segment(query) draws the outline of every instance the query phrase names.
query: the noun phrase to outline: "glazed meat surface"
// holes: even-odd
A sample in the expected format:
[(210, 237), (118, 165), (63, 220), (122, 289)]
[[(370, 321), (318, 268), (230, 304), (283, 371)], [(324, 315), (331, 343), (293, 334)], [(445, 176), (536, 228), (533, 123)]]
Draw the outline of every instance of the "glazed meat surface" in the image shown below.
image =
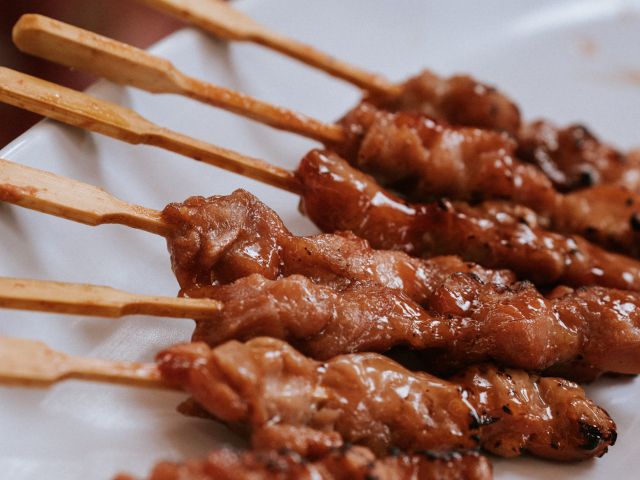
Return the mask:
[(515, 135), (519, 129), (521, 120), (519, 110), (513, 101), (493, 87), (465, 75), (458, 75), (447, 78), (439, 76), (427, 69), (419, 74), (407, 80), (404, 84), (400, 95), (392, 98), (379, 96), (368, 96), (366, 100), (385, 110), (416, 112), (456, 125), (475, 127), (508, 132)]
[(579, 232), (588, 240), (612, 250), (618, 251), (636, 257), (640, 257), (640, 196), (625, 187), (617, 185), (601, 185), (576, 191), (566, 195), (561, 198), (562, 207), (557, 210), (552, 222), (554, 229), (561, 232)]
[[(217, 450), (211, 453), (203, 460), (194, 460), (181, 464), (165, 462), (158, 464), (147, 480), (374, 480), (490, 480), (492, 476), (491, 465), (487, 459), (473, 452), (442, 454), (431, 454), (427, 452), (419, 454), (398, 454), (377, 459), (367, 448), (355, 446), (334, 449), (317, 459), (308, 459), (291, 452), (264, 451), (239, 453), (226, 449)], [(134, 480), (130, 477), (122, 475), (115, 480)]]
[[(325, 359), (338, 354), (364, 350), (385, 351), (397, 344), (428, 351), (438, 365), (452, 368), (489, 359), (512, 366), (536, 371), (574, 361), (599, 371), (637, 373), (639, 362), (636, 357), (638, 296), (634, 293), (593, 287), (574, 291), (565, 288), (563, 295), (547, 299), (527, 283), (516, 284), (509, 273), (482, 269), (453, 257), (438, 257), (425, 261), (397, 252), (371, 250), (366, 242), (349, 235), (292, 236), (275, 213), (250, 194), (240, 190), (228, 196), (191, 198), (182, 204), (171, 204), (164, 213), (176, 228), (169, 242), (175, 270), (187, 296), (214, 297), (227, 305), (212, 322), (199, 322), (194, 338), (215, 345), (231, 339), (246, 339), (265, 334), (284, 339), (316, 358)], [(498, 206), (492, 215), (503, 215), (504, 210)], [(201, 288), (210, 285), (231, 284), (225, 287)]]
[(384, 352), (396, 346), (406, 346), (425, 352), (425, 358), (440, 371), (450, 372), (470, 364), (491, 360), (501, 365), (535, 371), (579, 361), (595, 370), (623, 373), (640, 373), (640, 297), (637, 293), (593, 287), (575, 291), (565, 288), (551, 299), (543, 298), (531, 284), (523, 283), (508, 287), (483, 283), (474, 274), (452, 274), (436, 289), (424, 308), (399, 291), (373, 284), (354, 283), (343, 289), (317, 284), (298, 274), (277, 280), (268, 280), (256, 273), (227, 285), (186, 290), (188, 297), (211, 298), (224, 302), (225, 308), (210, 319), (198, 322), (193, 339), (215, 346), (230, 340), (246, 340), (264, 335), (287, 341), (300, 351), (318, 360), (326, 360), (341, 354), (370, 351)]
[(411, 372), (390, 359), (374, 353), (344, 355), (322, 363), (307, 358), (282, 341), (269, 338), (258, 338), (245, 343), (231, 341), (212, 350), (202, 342), (171, 347), (158, 355), (157, 362), (164, 379), (172, 385), (186, 390), (200, 406), (220, 421), (249, 429), (255, 448), (291, 448), (303, 455), (320, 455), (344, 441), (368, 447), (377, 455), (383, 455), (392, 447), (408, 450), (432, 449), (441, 451), (471, 449), (480, 446), (498, 455), (512, 457), (526, 451), (538, 456), (560, 460), (578, 460), (603, 455), (615, 441), (615, 424), (605, 411), (586, 398), (583, 390), (575, 384), (562, 379), (540, 377), (517, 370), (502, 370), (488, 364), (472, 367), (448, 382), (424, 373)]
[(559, 191), (568, 191), (600, 184), (612, 184), (625, 187), (634, 192), (640, 192), (640, 153), (632, 153), (625, 155), (601, 141), (587, 129), (580, 125), (571, 125), (562, 129), (547, 121), (540, 120), (526, 124), (518, 134), (518, 156), (524, 160), (536, 165), (549, 177)]
[(613, 184), (626, 187), (635, 193), (640, 193), (640, 150), (625, 155), (603, 142), (582, 125), (557, 126), (547, 120), (538, 120), (522, 125), (519, 109), (513, 101), (501, 92), (468, 76), (461, 75), (445, 78), (426, 70), (406, 81), (400, 95), (396, 97), (369, 96), (364, 101), (389, 112), (403, 112), (418, 113), (455, 126), (472, 127), (509, 133), (518, 143), (517, 157), (538, 166), (553, 183), (557, 189), (564, 192), (600, 184)]
[(401, 290), (417, 303), (423, 303), (451, 273), (472, 273), (485, 282), (511, 284), (515, 278), (510, 272), (488, 270), (451, 256), (422, 259), (412, 257), (403, 252), (373, 250), (367, 242), (349, 233), (326, 234), (304, 237), (292, 236), (276, 213), (245, 190), (238, 190), (227, 196), (193, 197), (182, 203), (169, 204), (164, 210), (163, 217), (173, 228), (168, 243), (173, 269), (182, 288), (228, 283), (254, 273), (273, 279), (294, 274), (304, 275), (317, 282), (342, 288), (353, 282), (371, 282), (383, 286)]
[(353, 168), (335, 154), (314, 150), (303, 159), (297, 173), (303, 186), (302, 209), (320, 229), (326, 232), (350, 230), (360, 237), (367, 239), (374, 248), (404, 251), (415, 256), (423, 256), (455, 254), (489, 268), (503, 268), (512, 270), (522, 279), (528, 279), (538, 285), (566, 284), (572, 286), (598, 285), (621, 289), (640, 290), (640, 261), (605, 251), (580, 237), (563, 235), (547, 231), (536, 225), (528, 225), (526, 216), (514, 216), (510, 212), (439, 201), (426, 204), (410, 204), (384, 190), (369, 176)]
[(373, 284), (354, 283), (343, 289), (314, 283), (304, 276), (294, 275), (277, 280), (269, 280), (255, 274), (227, 285), (186, 290), (187, 297), (213, 298), (224, 302), (225, 307), (211, 319), (197, 322), (193, 340), (205, 342), (211, 346), (216, 346), (230, 340), (242, 341), (261, 336), (268, 336), (285, 340), (304, 353), (316, 359), (325, 360), (341, 354), (363, 351), (383, 352), (397, 345), (405, 344), (417, 349), (422, 349), (445, 345), (445, 325), (399, 291)]
[(381, 111), (363, 103), (342, 120), (351, 137), (344, 148), (335, 150), (355, 167), (373, 176), (381, 186), (400, 192), (413, 201), (428, 201), (444, 197), (476, 203), (483, 200), (504, 199), (530, 208), (539, 215), (537, 222), (549, 230), (586, 236), (589, 240), (614, 250), (638, 256), (638, 232), (640, 228), (640, 195), (619, 186), (610, 185), (588, 188), (567, 196), (558, 192), (542, 170), (516, 158), (515, 142), (505, 134), (487, 130), (453, 127), (416, 115)]
[(544, 173), (534, 166), (518, 160), (515, 156), (516, 143), (507, 134), (474, 128), (455, 127), (415, 114), (385, 112), (365, 103), (348, 113), (341, 122), (349, 134), (349, 139), (344, 146), (330, 146), (355, 167), (371, 175), (383, 186), (398, 191), (416, 201), (429, 200), (443, 196), (466, 201), (477, 201), (494, 198), (511, 200), (529, 207), (541, 214), (550, 215), (555, 208), (557, 194), (551, 182)]

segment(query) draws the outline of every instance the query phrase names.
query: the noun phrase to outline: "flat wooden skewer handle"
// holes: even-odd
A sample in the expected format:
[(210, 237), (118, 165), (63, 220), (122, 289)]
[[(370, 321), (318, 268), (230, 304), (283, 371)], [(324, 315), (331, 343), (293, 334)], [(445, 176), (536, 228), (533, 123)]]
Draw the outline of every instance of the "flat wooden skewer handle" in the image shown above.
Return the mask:
[(111, 80), (117, 83), (129, 85), (154, 93), (172, 93), (184, 95), (214, 106), (222, 108), (280, 129), (300, 134), (325, 142), (339, 142), (345, 140), (345, 132), (340, 125), (328, 124), (295, 112), (260, 101), (247, 95), (190, 77), (181, 72), (169, 61), (128, 45), (37, 14), (28, 14), (21, 17), (13, 28), (13, 41), (21, 51)]
[(163, 220), (160, 212), (140, 206), (127, 203), (112, 196), (100, 188), (47, 172), (5, 160), (0, 159), (0, 200), (74, 221), (94, 226), (113, 223), (121, 224), (153, 233), (167, 236), (171, 229)]
[(153, 296), (134, 294), (103, 286), (0, 277), (0, 308), (5, 308), (117, 318), (127, 315), (139, 314), (165, 317), (198, 319), (203, 320), (211, 319), (214, 314), (223, 308), (222, 303), (208, 299), (196, 299)]
[(220, 0), (142, 0), (143, 3), (195, 25), (220, 37), (228, 40), (253, 42), (275, 50), (344, 80), (368, 91), (390, 95), (397, 95), (401, 88), (378, 75), (362, 70), (322, 52), (313, 47), (283, 36), (258, 23), (249, 17)]
[(161, 388), (171, 388), (163, 380), (157, 367), (153, 364), (111, 361), (71, 356), (51, 349), (45, 344), (41, 342), (15, 338), (0, 337), (0, 382), (16, 384), (51, 384), (69, 378), (77, 378), (112, 383)]
[(295, 193), (300, 192), (300, 187), (293, 173), (260, 160), (248, 157), (155, 125), (132, 110), (106, 101), (94, 98), (86, 94), (51, 83), (4, 67), (0, 67), (0, 101), (46, 116), (70, 125), (100, 133), (133, 144), (145, 144), (160, 147), (174, 152)]

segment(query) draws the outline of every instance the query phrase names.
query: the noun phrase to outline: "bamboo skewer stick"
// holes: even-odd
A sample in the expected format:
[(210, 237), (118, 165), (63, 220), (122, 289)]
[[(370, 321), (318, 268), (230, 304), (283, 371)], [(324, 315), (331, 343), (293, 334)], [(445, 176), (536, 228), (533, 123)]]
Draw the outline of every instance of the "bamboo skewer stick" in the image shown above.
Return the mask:
[(133, 144), (144, 144), (163, 148), (268, 184), (295, 193), (299, 193), (300, 185), (292, 172), (260, 160), (209, 144), (168, 129), (162, 128), (146, 119), (132, 110), (106, 101), (94, 98), (86, 94), (29, 76), (4, 67), (0, 67), (0, 101), (46, 116), (70, 125), (100, 133)]
[(170, 227), (162, 220), (161, 212), (125, 202), (112, 196), (100, 188), (34, 168), (0, 159), (0, 200), (34, 210), (92, 226), (104, 224), (120, 224), (165, 236), (170, 232)]
[(197, 299), (154, 296), (135, 294), (103, 286), (0, 277), (0, 308), (27, 310), (116, 318), (137, 314), (166, 317), (206, 320), (224, 307), (221, 303), (210, 299)]
[(171, 388), (164, 382), (158, 369), (155, 364), (102, 360), (68, 355), (64, 353), (55, 351), (42, 342), (8, 337), (0, 337), (0, 382), (13, 384), (36, 385), (45, 385), (72, 378), (145, 387), (164, 388)]
[(97, 187), (45, 171), (6, 160), (0, 158), (0, 200), (33, 210), (92, 226), (107, 224), (119, 224), (166, 237), (171, 233), (171, 226), (164, 222), (161, 212), (125, 202)]
[(399, 95), (400, 87), (379, 75), (371, 73), (339, 60), (310, 46), (279, 34), (258, 23), (246, 15), (220, 0), (140, 0), (145, 4), (199, 27), (223, 39), (256, 43), (285, 54), (311, 66), (322, 70), (333, 76), (340, 78), (365, 90), (392, 96)]
[(345, 132), (341, 126), (322, 122), (299, 113), (258, 100), (247, 95), (190, 77), (180, 71), (169, 61), (128, 45), (40, 15), (26, 14), (15, 24), (13, 31), (14, 44), (22, 51), (76, 69), (83, 70), (118, 83), (132, 86), (154, 93), (170, 93), (179, 94), (248, 117), (276, 128), (299, 134), (323, 142), (340, 142), (345, 140)]

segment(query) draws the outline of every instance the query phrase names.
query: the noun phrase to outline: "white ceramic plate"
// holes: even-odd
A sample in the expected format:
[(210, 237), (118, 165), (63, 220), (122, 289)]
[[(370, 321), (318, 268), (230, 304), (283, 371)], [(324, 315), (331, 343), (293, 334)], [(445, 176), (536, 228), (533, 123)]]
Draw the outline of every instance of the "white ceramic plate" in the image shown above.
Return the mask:
[[(622, 148), (640, 142), (638, 131), (640, 104), (640, 0), (507, 1), (344, 0), (246, 0), (236, 4), (262, 22), (286, 34), (302, 39), (338, 56), (399, 80), (426, 66), (444, 74), (466, 71), (497, 85), (517, 99), (528, 119), (542, 114), (559, 122), (582, 121)], [(201, 455), (217, 445), (240, 442), (214, 423), (185, 418), (173, 412), (182, 395), (69, 381), (46, 390), (0, 388), (0, 477), (10, 479), (106, 479), (121, 470), (144, 475), (158, 459), (178, 459)], [(248, 188), (277, 211), (297, 234), (315, 232), (314, 227), (296, 211), (296, 197), (228, 173), (149, 147), (135, 147), (45, 120), (0, 152), (2, 157), (98, 185), (124, 199), (154, 208), (197, 194), (226, 194), (239, 187)], [(177, 289), (162, 238), (118, 226), (93, 228), (0, 204), (0, 275), (104, 284), (140, 293), (175, 295)], [(187, 72), (327, 120), (336, 119), (358, 100), (356, 89), (257, 46), (219, 43), (196, 31), (184, 29), (154, 47), (153, 52), (168, 57)], [(190, 338), (190, 322), (136, 317), (121, 321), (1, 311), (0, 334), (40, 339), (65, 352), (115, 359), (148, 360), (162, 347)], [(313, 143), (174, 96), (158, 97), (101, 82), (90, 89), (91, 93), (131, 107), (164, 126), (292, 168)], [(496, 462), (496, 478), (631, 478), (640, 465), (636, 448), (640, 439), (639, 380), (605, 381), (589, 387), (590, 394), (614, 415), (620, 432), (618, 444), (602, 459), (572, 466), (529, 459)]]

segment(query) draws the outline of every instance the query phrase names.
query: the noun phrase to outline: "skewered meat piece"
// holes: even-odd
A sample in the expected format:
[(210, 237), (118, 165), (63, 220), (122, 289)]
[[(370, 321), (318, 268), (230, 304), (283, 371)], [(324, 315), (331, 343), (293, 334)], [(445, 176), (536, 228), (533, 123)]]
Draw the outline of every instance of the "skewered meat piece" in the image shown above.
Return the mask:
[(504, 268), (513, 270), (520, 278), (530, 280), (538, 285), (564, 284), (576, 287), (594, 285), (638, 291), (640, 287), (640, 262), (630, 258), (607, 252), (579, 237), (567, 236), (546, 231), (535, 225), (528, 225), (526, 216), (517, 217), (508, 212), (472, 207), (441, 200), (426, 204), (410, 204), (385, 191), (369, 176), (351, 167), (337, 155), (328, 152), (313, 150), (302, 160), (297, 173), (303, 186), (302, 209), (320, 229), (326, 232), (348, 230), (369, 241), (374, 248), (400, 250), (416, 256), (455, 254), (489, 268)]
[(558, 209), (553, 219), (554, 230), (561, 232), (579, 232), (588, 240), (610, 249), (631, 255), (637, 258), (640, 257), (640, 196), (632, 192), (626, 187), (610, 184), (606, 184), (576, 191), (563, 196), (561, 202), (562, 207)]
[[(356, 446), (334, 449), (318, 459), (308, 459), (293, 452), (276, 452), (272, 450), (260, 452), (248, 452), (240, 453), (227, 449), (216, 450), (202, 460), (192, 460), (182, 464), (164, 462), (157, 465), (147, 480), (374, 480), (488, 480), (493, 479), (491, 465), (487, 459), (473, 452), (438, 454), (428, 452), (412, 454), (397, 454), (378, 459), (367, 448)], [(120, 475), (115, 480), (133, 480), (132, 476)]]
[(351, 138), (342, 149), (334, 148), (356, 168), (370, 174), (383, 186), (400, 192), (411, 200), (422, 201), (443, 197), (474, 202), (490, 199), (506, 199), (530, 208), (540, 215), (536, 222), (548, 229), (562, 233), (583, 235), (592, 241), (608, 248), (632, 255), (639, 255), (638, 242), (640, 238), (640, 196), (619, 186), (608, 185), (590, 188), (567, 195), (560, 194), (543, 171), (516, 158), (516, 143), (505, 134), (493, 131), (448, 126), (423, 117), (404, 113), (391, 113), (378, 110), (367, 104), (362, 104), (346, 116), (343, 122)]
[(408, 346), (421, 352), (439, 372), (450, 372), (471, 364), (491, 360), (501, 365), (535, 371), (579, 362), (601, 372), (640, 374), (640, 297), (637, 293), (593, 287), (575, 291), (565, 288), (547, 300), (529, 283), (520, 283), (510, 287), (483, 283), (475, 275), (459, 273), (449, 276), (434, 292), (425, 309), (399, 291), (369, 283), (354, 283), (343, 289), (317, 284), (303, 276), (295, 275), (277, 280), (268, 280), (257, 274), (242, 278), (228, 285), (190, 289), (184, 293), (189, 297), (217, 299), (226, 307), (210, 319), (198, 322), (193, 339), (216, 346), (230, 340), (246, 340), (260, 336), (269, 336), (287, 341), (303, 353), (319, 360), (326, 360), (341, 354), (366, 351), (385, 352), (396, 346)]
[(168, 242), (173, 268), (181, 287), (186, 288), (200, 285), (225, 284), (254, 273), (273, 279), (294, 274), (304, 275), (317, 282), (342, 288), (353, 282), (372, 282), (379, 285), (401, 290), (409, 297), (419, 303), (424, 303), (451, 273), (472, 273), (484, 282), (510, 284), (516, 279), (510, 272), (489, 270), (451, 256), (422, 259), (412, 257), (403, 252), (373, 250), (367, 242), (349, 233), (325, 234), (303, 237), (293, 236), (277, 214), (249, 192), (237, 190), (228, 196), (192, 197), (182, 203), (169, 204), (163, 211), (163, 218), (172, 227)]
[(224, 301), (224, 311), (212, 318), (198, 323), (192, 340), (205, 342), (211, 346), (216, 346), (230, 340), (244, 341), (260, 336), (268, 336), (284, 340), (305, 354), (319, 360), (326, 360), (341, 354), (365, 351), (385, 352), (396, 345), (408, 345), (416, 349), (446, 348), (449, 327), (405, 296), (402, 292), (373, 284), (355, 283), (341, 290), (325, 285), (316, 284), (304, 276), (294, 275), (276, 280), (268, 280), (255, 273), (227, 285), (186, 290), (186, 296), (194, 298), (212, 298)]
[(448, 382), (424, 373), (410, 372), (389, 358), (373, 353), (344, 355), (322, 363), (307, 358), (282, 341), (269, 338), (258, 338), (245, 343), (232, 341), (210, 350), (203, 342), (171, 347), (158, 355), (157, 361), (164, 380), (190, 393), (197, 404), (221, 421), (251, 431), (253, 447), (261, 449), (291, 448), (303, 455), (320, 455), (345, 441), (369, 447), (376, 455), (383, 455), (392, 447), (408, 450), (434, 449), (439, 451), (472, 449), (480, 446), (495, 454), (508, 457), (517, 456), (526, 451), (538, 456), (560, 460), (579, 460), (603, 455), (616, 439), (615, 425), (607, 413), (585, 397), (584, 391), (574, 383), (558, 378), (544, 378), (517, 370), (502, 370), (490, 365), (474, 366)]
[(393, 98), (370, 94), (364, 101), (391, 112), (402, 112), (419, 113), (455, 126), (474, 127), (508, 133), (518, 141), (517, 157), (538, 166), (562, 193), (598, 184), (613, 184), (623, 186), (636, 193), (640, 192), (640, 150), (625, 155), (599, 140), (595, 135), (582, 125), (571, 125), (561, 128), (546, 120), (539, 120), (522, 125), (519, 109), (515, 103), (501, 92), (468, 76), (460, 75), (444, 78), (426, 70), (406, 81), (400, 96)]
[(408, 79), (404, 84), (400, 95), (392, 98), (384, 96), (368, 95), (365, 100), (389, 111), (406, 111), (420, 113), (455, 125), (468, 126), (509, 132), (514, 135), (518, 132), (520, 125), (520, 114), (518, 108), (513, 101), (490, 85), (482, 83), (467, 75), (457, 75), (447, 78), (439, 76), (428, 70), (424, 70), (414, 77)]
[(600, 184), (612, 184), (626, 187), (633, 192), (640, 192), (640, 153), (634, 152), (625, 155), (608, 145), (603, 143), (584, 126), (576, 125), (560, 128), (547, 121), (540, 120), (524, 125), (518, 136), (518, 156), (524, 160), (537, 165), (548, 177), (559, 191), (568, 191)]
[(428, 200), (444, 196), (467, 201), (475, 201), (494, 198), (511, 200), (529, 207), (542, 214), (551, 214), (555, 208), (557, 194), (551, 182), (544, 173), (534, 166), (520, 161), (515, 156), (516, 143), (507, 134), (474, 128), (454, 127), (423, 116), (404, 112), (392, 113), (378, 109), (369, 104), (363, 103), (346, 115), (341, 122), (348, 134), (349, 140), (343, 145), (331, 145), (331, 148), (357, 168), (375, 177), (381, 185), (401, 192), (414, 200)]
[(601, 185), (580, 190), (558, 197), (560, 207), (556, 211), (551, 219), (540, 216), (528, 208), (505, 201), (491, 200), (474, 206), (475, 210), (493, 218), (519, 218), (531, 227), (545, 229), (568, 235), (577, 232), (585, 239), (609, 250), (628, 255), (636, 258), (640, 257), (640, 197), (624, 187), (613, 185)]

